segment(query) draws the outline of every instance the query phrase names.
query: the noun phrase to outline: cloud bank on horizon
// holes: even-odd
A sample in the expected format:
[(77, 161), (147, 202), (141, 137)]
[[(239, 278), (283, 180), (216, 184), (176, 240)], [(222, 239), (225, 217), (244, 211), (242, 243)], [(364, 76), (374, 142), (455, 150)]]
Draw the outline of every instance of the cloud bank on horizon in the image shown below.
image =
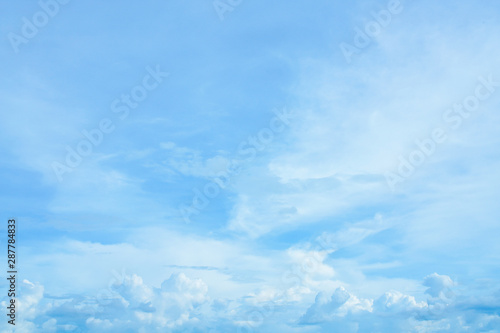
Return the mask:
[[(497, 56), (500, 52), (500, 4), (494, 1), (361, 1), (280, 2), (232, 0), (103, 3), (95, 1), (44, 0), (4, 4), (0, 29), (3, 39), (0, 57), (4, 65), (0, 93), (1, 206), (3, 219), (18, 218), (19, 267), (17, 332), (500, 332), (500, 205), (500, 152), (500, 68)], [(0, 332), (15, 331), (5, 318), (0, 323)], [(7, 290), (9, 281), (2, 279), (0, 290)], [(5, 310), (9, 300), (5, 295), (0, 301)]]

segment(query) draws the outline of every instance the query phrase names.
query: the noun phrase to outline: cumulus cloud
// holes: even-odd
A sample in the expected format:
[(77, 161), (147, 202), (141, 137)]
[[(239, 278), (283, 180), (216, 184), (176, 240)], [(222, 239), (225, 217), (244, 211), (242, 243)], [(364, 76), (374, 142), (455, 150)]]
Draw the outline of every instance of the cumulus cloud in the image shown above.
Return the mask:
[(210, 299), (207, 297), (208, 287), (201, 279), (190, 279), (184, 273), (173, 275), (162, 283), (159, 289), (146, 285), (138, 275), (127, 276), (121, 281), (115, 282), (111, 287), (112, 291), (116, 294), (117, 298), (110, 306), (118, 307), (123, 316), (116, 318), (107, 316), (106, 307), (95, 312), (95, 316), (88, 319), (88, 323), (92, 325), (99, 323), (103, 331), (105, 326), (114, 327), (127, 325), (130, 320), (138, 327), (150, 327), (150, 329), (175, 329), (181, 326), (195, 324), (200, 321), (199, 307)]
[(427, 276), (424, 280), (423, 285), (427, 287), (426, 293), (433, 297), (442, 298), (449, 298), (453, 296), (453, 292), (451, 290), (452, 287), (455, 286), (455, 282), (448, 276), (444, 275), (440, 275), (436, 273)]
[(364, 299), (360, 300), (355, 296), (351, 294), (344, 288), (340, 287), (329, 297), (324, 293), (319, 293), (316, 297), (315, 302), (300, 319), (300, 322), (304, 324), (312, 324), (335, 320), (344, 317), (349, 314), (356, 313), (362, 311), (371, 311), (373, 301)]
[[(435, 273), (426, 276), (421, 283), (422, 288), (431, 288), (414, 296), (395, 290), (390, 290), (375, 298), (360, 297), (342, 285), (331, 292), (321, 290), (312, 301), (302, 297), (288, 297), (292, 289), (268, 288), (242, 298), (224, 299), (214, 299), (208, 296), (209, 286), (200, 279), (194, 279), (183, 273), (172, 274), (157, 287), (146, 284), (141, 277), (134, 274), (124, 276), (110, 285), (108, 294), (95, 297), (72, 296), (53, 298), (44, 294), (44, 287), (26, 280), (20, 283), (23, 292), (19, 300), (19, 308), (24, 315), (16, 326), (18, 332), (145, 332), (270, 332), (277, 331), (318, 332), (331, 331), (354, 332), (479, 332), (496, 332), (500, 327), (500, 317), (495, 310), (500, 304), (500, 293), (479, 298), (464, 294), (454, 295), (453, 299), (442, 297), (448, 290), (458, 284), (449, 277)], [(7, 329), (1, 332), (14, 332)]]
[[(140, 276), (134, 275), (127, 275), (120, 281), (115, 281), (110, 287), (108, 293), (102, 293), (91, 299), (84, 297), (69, 297), (65, 299), (52, 299), (44, 294), (42, 286), (34, 284), (26, 280), (21, 285), (22, 295), (19, 299), (19, 312), (23, 314), (22, 319), (17, 326), (19, 332), (46, 332), (64, 330), (86, 332), (137, 332), (141, 331), (156, 332), (175, 331), (181, 327), (197, 326), (204, 319), (200, 307), (209, 302), (207, 285), (199, 279), (191, 279), (184, 274), (174, 274), (157, 288), (145, 284)], [(4, 301), (1, 306), (6, 306)]]
[(428, 306), (426, 302), (416, 302), (415, 297), (403, 294), (397, 291), (386, 292), (386, 293), (374, 302), (374, 307), (375, 311), (389, 313), (416, 313), (421, 310), (426, 308)]
[(397, 291), (389, 291), (375, 300), (369, 299), (361, 299), (350, 293), (344, 288), (339, 288), (329, 297), (324, 293), (318, 294), (314, 303), (299, 320), (299, 323), (303, 325), (313, 325), (324, 330), (336, 330), (346, 332), (388, 332), (411, 331), (422, 311), (427, 308), (426, 302), (417, 302), (413, 296), (405, 295)]
[[(40, 284), (36, 284), (24, 279), (17, 285), (18, 295), (16, 300), (17, 308), (17, 318), (15, 322), (15, 332), (33, 332), (37, 326), (32, 321), (42, 318), (47, 311), (51, 309), (51, 305), (43, 301), (44, 289)], [(47, 328), (49, 332), (54, 327), (56, 320), (52, 318), (42, 324), (42, 326)], [(5, 324), (5, 329), (1, 332), (14, 332), (13, 326), (6, 324), (6, 321), (2, 320), (2, 325)], [(2, 301), (1, 306), (4, 310), (7, 306), (7, 301)], [(22, 317), (18, 315), (22, 313)]]
[[(376, 299), (360, 299), (343, 288), (336, 289), (331, 296), (325, 293), (319, 293), (316, 297), (315, 301), (307, 310), (297, 322), (301, 325), (306, 325), (318, 328), (318, 332), (329, 330), (348, 332), (476, 332), (497, 332), (500, 327), (500, 316), (492, 308), (497, 308), (500, 297), (478, 299), (472, 296), (463, 294), (452, 300), (442, 296), (452, 287), (458, 285), (450, 277), (434, 273), (424, 278), (421, 285), (431, 288), (424, 292), (428, 295), (427, 299), (417, 300), (417, 297), (397, 291), (388, 291)], [(423, 298), (422, 293), (418, 297)]]

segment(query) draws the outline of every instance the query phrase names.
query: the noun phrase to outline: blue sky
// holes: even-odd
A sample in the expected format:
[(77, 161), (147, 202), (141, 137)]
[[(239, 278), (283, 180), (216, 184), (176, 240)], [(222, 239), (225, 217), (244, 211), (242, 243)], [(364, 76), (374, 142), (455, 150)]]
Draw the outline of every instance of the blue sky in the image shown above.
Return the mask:
[[(1, 3), (0, 153), (2, 218), (16, 217), (19, 222), (18, 332), (500, 332), (499, 154), (500, 134), (499, 4), (494, 1), (351, 1), (270, 1), (222, 0), (121, 2), (43, 0)], [(13, 332), (4, 319), (0, 324), (1, 332)]]

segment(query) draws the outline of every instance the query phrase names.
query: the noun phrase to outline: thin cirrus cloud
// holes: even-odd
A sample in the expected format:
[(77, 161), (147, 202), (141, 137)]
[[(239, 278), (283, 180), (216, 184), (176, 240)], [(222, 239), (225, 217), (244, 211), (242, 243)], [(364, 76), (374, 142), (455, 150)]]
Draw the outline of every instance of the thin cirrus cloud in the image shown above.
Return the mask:
[[(69, 2), (27, 43), (14, 54), (7, 37), (0, 55), (8, 81), (1, 81), (0, 148), (3, 189), (0, 197), (5, 215), (18, 217), (22, 227), (19, 239), (22, 247), (18, 326), (19, 332), (331, 332), (495, 332), (500, 328), (498, 276), (498, 165), (500, 78), (498, 63), (498, 5), (494, 2), (411, 2), (400, 0), (401, 11), (347, 63), (339, 44), (355, 43), (356, 33), (374, 18), (372, 13), (390, 8), (392, 2), (359, 1), (349, 4), (320, 1), (315, 4), (223, 1), (229, 6), (222, 21), (212, 1), (197, 4), (175, 1), (163, 4), (112, 4)], [(116, 128), (59, 182), (50, 165), (65, 160), (68, 146), (73, 148), (104, 118), (113, 119)], [(120, 122), (110, 105), (142, 83), (147, 66), (158, 66), (170, 75)], [(293, 110), (290, 123), (252, 156), (241, 154), (241, 146), (267, 129), (276, 110)], [(22, 17), (30, 18), (40, 7), (9, 3), (11, 15), (0, 27), (2, 34), (21, 31)], [(438, 127), (446, 136), (405, 176), (400, 176), (402, 159), (409, 161)], [(489, 80), (490, 95), (468, 114), (449, 111), (475, 94), (482, 81)], [(236, 160), (242, 167), (230, 175), (230, 182), (211, 198), (203, 189)], [(197, 193), (206, 195), (203, 206), (186, 224), (178, 207), (197, 204)], [(17, 168), (19, 177), (8, 177), (8, 172)], [(388, 174), (402, 178), (391, 185)], [(1, 331), (13, 331), (2, 320)]]

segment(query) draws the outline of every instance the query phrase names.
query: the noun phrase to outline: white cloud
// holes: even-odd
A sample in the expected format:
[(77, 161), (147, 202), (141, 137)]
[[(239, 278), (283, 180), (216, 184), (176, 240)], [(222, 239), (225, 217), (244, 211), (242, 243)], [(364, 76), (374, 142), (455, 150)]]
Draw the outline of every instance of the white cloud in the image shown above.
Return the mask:
[(338, 319), (338, 318), (343, 317), (350, 313), (355, 313), (361, 311), (371, 311), (372, 301), (368, 300), (360, 300), (355, 296), (347, 292), (346, 288), (340, 287), (329, 297), (324, 293), (319, 293), (316, 297), (315, 302), (300, 319), (300, 322), (304, 324), (315, 324)]
[(391, 291), (386, 293), (374, 302), (374, 310), (382, 312), (391, 313), (417, 313), (428, 306), (426, 302), (417, 302), (413, 296), (405, 295), (397, 291)]
[(450, 288), (456, 285), (454, 281), (448, 276), (444, 275), (440, 275), (435, 272), (424, 279), (424, 286), (428, 287), (426, 293), (433, 297), (444, 298), (449, 298), (453, 296), (453, 293)]

